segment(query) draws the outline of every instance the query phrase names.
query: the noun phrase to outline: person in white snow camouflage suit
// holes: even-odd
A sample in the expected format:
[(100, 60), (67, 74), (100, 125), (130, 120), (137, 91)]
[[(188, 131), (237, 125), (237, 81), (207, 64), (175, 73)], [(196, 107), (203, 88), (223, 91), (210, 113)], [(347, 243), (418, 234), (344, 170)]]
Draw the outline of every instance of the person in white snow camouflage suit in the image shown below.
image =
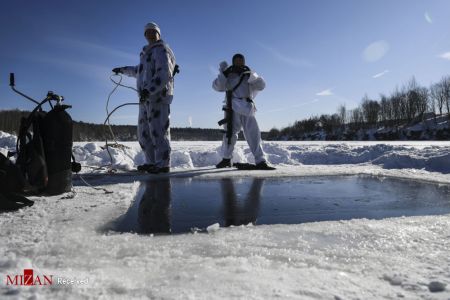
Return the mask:
[(243, 129), (245, 138), (255, 159), (256, 169), (263, 169), (268, 170), (275, 169), (267, 164), (265, 154), (262, 149), (261, 134), (255, 116), (256, 108), (253, 100), (258, 92), (265, 88), (265, 82), (262, 77), (248, 68), (245, 64), (245, 59), (243, 55), (238, 53), (233, 56), (232, 61), (232, 66), (229, 67), (225, 61), (220, 64), (218, 77), (213, 82), (213, 89), (220, 92), (225, 92), (228, 90), (233, 90), (232, 95), (232, 133), (230, 142), (224, 133), (222, 148), (223, 160), (216, 165), (217, 168), (231, 167), (231, 160), (235, 144), (238, 138), (239, 132)]
[(140, 64), (136, 66), (129, 66), (112, 69), (114, 73), (120, 73), (137, 78), (137, 89), (140, 97), (138, 131), (138, 139), (141, 147), (145, 153), (146, 161), (144, 165), (138, 166), (138, 170), (153, 173), (166, 173), (170, 171), (170, 156), (171, 152), (170, 139), (170, 105), (173, 98), (174, 82), (173, 75), (175, 67), (175, 57), (171, 49), (161, 38), (161, 32), (159, 26), (154, 23), (148, 23), (144, 29), (144, 35), (148, 42), (140, 54)]

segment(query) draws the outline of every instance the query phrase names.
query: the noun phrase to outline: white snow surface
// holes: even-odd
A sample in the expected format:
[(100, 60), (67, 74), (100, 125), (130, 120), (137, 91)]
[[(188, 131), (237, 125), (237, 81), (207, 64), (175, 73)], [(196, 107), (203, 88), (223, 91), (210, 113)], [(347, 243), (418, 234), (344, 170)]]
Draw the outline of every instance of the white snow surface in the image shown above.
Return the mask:
[[(276, 299), (450, 299), (450, 215), (389, 218), (378, 220), (359, 219), (286, 225), (243, 226), (224, 228), (212, 223), (207, 232), (162, 236), (142, 235), (107, 231), (107, 224), (124, 214), (131, 205), (140, 183), (108, 183), (111, 175), (104, 174), (104, 183), (99, 186), (114, 192), (110, 194), (84, 186), (76, 186), (73, 193), (49, 197), (29, 197), (36, 202), (34, 206), (14, 212), (0, 214), (0, 299)], [(450, 142), (265, 142), (264, 146), (269, 162), (278, 167), (276, 171), (239, 172), (214, 170), (212, 166), (220, 160), (219, 142), (172, 142), (172, 176), (195, 169), (200, 177), (249, 176), (269, 177), (367, 174), (376, 176), (404, 178), (450, 185)], [(54, 284), (50, 286), (6, 286), (6, 275), (21, 274), (24, 268), (33, 268), (35, 273), (88, 281), (84, 284)], [(96, 167), (109, 164), (109, 156), (99, 143), (76, 143), (74, 150), (76, 158), (85, 166)], [(143, 162), (143, 155), (137, 143), (123, 143), (131, 148), (123, 150), (112, 149), (115, 167), (128, 171)], [(234, 161), (253, 161), (246, 143), (238, 142), (235, 153)], [(15, 137), (0, 132), (0, 151), (14, 150)], [(83, 173), (106, 172), (85, 167)], [(152, 175), (138, 175), (135, 180), (146, 178)]]

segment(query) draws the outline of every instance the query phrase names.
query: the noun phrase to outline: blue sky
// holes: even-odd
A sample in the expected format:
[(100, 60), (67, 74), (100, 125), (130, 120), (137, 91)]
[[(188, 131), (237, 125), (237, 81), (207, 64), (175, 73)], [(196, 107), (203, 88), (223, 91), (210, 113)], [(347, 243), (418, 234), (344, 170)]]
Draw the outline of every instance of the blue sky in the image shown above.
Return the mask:
[[(222, 95), (210, 89), (221, 60), (229, 61), (235, 52), (243, 53), (249, 66), (266, 79), (267, 88), (256, 97), (258, 123), (263, 130), (286, 126), (297, 120), (325, 113), (334, 113), (339, 105), (344, 104), (350, 109), (356, 107), (364, 95), (375, 98), (382, 92), (389, 93), (414, 75), (419, 83), (426, 86), (450, 74), (450, 0), (408, 0), (274, 1), (83, 1), (16, 1), (1, 1), (0, 10), (0, 109), (32, 109), (33, 105), (12, 92), (8, 86), (8, 74), (15, 71), (17, 88), (37, 98), (42, 98), (49, 89), (65, 96), (67, 103), (73, 104), (72, 117), (76, 120), (100, 123), (104, 121), (106, 97), (113, 87), (108, 78), (113, 67), (137, 64), (139, 52), (144, 44), (143, 26), (153, 20), (160, 25), (163, 38), (173, 49), (181, 69), (176, 79), (171, 119), (173, 127), (192, 127), (215, 128), (222, 115), (221, 108)], [(137, 106), (118, 111), (112, 119), (114, 124), (136, 124)], [(136, 94), (122, 88), (112, 98), (111, 105), (137, 101)], [(134, 80), (126, 78), (124, 82), (134, 86)]]

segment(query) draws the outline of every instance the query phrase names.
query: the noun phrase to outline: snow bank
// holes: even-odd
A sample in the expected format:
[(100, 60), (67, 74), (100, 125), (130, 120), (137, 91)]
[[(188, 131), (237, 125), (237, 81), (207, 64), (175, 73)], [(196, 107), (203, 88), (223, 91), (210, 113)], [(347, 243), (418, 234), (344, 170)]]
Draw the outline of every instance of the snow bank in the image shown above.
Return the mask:
[[(386, 142), (382, 143), (370, 142), (265, 142), (263, 146), (269, 162), (276, 166), (329, 165), (376, 165), (386, 169), (413, 169), (450, 174), (450, 142), (430, 142)], [(214, 166), (221, 159), (220, 142), (172, 142), (171, 168), (189, 169)], [(104, 148), (104, 142), (88, 143), (75, 143), (73, 150), (75, 158), (85, 167), (82, 172), (91, 172), (96, 168), (109, 165), (111, 161), (109, 154)], [(109, 147), (114, 167), (123, 170), (131, 170), (144, 163), (145, 157), (137, 142), (125, 142), (121, 148), (115, 148)], [(241, 141), (236, 144), (233, 158), (234, 162), (255, 162), (246, 142)], [(0, 150), (4, 152), (15, 149), (15, 137), (6, 133), (0, 132)]]
[[(432, 172), (450, 173), (450, 143), (440, 142), (430, 142), (428, 146), (418, 146), (413, 143), (401, 145), (387, 143), (383, 144), (370, 144), (362, 142), (346, 143), (329, 143), (313, 144), (306, 142), (265, 142), (263, 147), (269, 162), (274, 165), (290, 165), (294, 166), (305, 165), (335, 165), (368, 164), (378, 165), (387, 169), (422, 169)], [(187, 169), (213, 166), (221, 159), (220, 142), (172, 142), (171, 167)], [(127, 170), (133, 169), (144, 162), (144, 156), (137, 143), (124, 143), (129, 148), (119, 149), (111, 149), (115, 168)], [(84, 145), (80, 144), (74, 147), (75, 158), (85, 165), (97, 166), (110, 164), (110, 159), (106, 151), (100, 148), (97, 144), (89, 143)], [(246, 142), (238, 142), (234, 150), (233, 162), (255, 162)]]

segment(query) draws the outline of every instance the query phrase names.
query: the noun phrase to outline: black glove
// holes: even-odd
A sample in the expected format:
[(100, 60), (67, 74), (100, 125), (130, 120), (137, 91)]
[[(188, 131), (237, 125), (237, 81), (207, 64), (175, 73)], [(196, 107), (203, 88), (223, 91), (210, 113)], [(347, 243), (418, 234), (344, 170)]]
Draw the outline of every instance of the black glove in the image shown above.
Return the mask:
[(149, 96), (149, 91), (147, 89), (143, 89), (140, 93), (140, 102), (142, 102), (146, 101)]
[(77, 173), (81, 171), (81, 164), (74, 161), (71, 164), (72, 172)]
[(116, 74), (117, 75), (118, 74), (122, 74), (123, 72), (122, 68), (115, 68), (111, 70), (113, 71), (112, 72)]

